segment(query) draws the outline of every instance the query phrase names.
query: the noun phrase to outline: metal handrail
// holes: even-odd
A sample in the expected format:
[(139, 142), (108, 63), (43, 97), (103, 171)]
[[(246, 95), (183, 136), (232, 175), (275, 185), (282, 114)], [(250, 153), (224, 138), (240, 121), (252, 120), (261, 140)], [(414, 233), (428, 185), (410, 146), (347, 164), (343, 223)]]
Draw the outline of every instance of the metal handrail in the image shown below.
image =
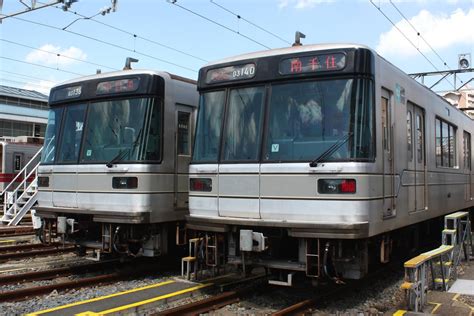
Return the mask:
[[(37, 175), (37, 172), (40, 162), (37, 163), (37, 164), (23, 180), (13, 192), (12, 190), (13, 202), (9, 202), (13, 205), (11, 207), (7, 209), (7, 205), (9, 201), (4, 202), (4, 215), (8, 213), (13, 208), (15, 216), (17, 213), (17, 200), (22, 198), (32, 186), (34, 184), (35, 180), (34, 180), (27, 186), (26, 187), (27, 180), (34, 172), (35, 176), (36, 179)], [(21, 185), (23, 185), (23, 188), (24, 192), (18, 197), (17, 198), (17, 193)]]
[[(0, 194), (0, 197), (4, 195), (13, 183), (15, 183), (17, 179), (22, 173), (26, 173), (26, 171), (28, 167), (42, 151), (43, 147), (41, 147), (38, 151), (30, 160), (25, 166), (15, 177)], [(18, 186), (19, 186), (22, 184), (20, 183)], [(37, 167), (36, 165), (35, 168)]]

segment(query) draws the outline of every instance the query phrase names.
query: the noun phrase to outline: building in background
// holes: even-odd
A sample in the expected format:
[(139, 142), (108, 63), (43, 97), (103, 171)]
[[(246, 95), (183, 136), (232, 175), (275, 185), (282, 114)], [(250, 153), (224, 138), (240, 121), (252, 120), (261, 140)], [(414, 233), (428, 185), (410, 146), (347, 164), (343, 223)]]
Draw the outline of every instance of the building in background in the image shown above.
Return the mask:
[(474, 89), (468, 88), (469, 89), (464, 89), (457, 91), (453, 91), (445, 93), (443, 97), (454, 106), (455, 106), (462, 110), (472, 118), (474, 118)]
[(47, 103), (49, 97), (37, 91), (22, 89), (0, 85), (0, 136), (4, 139), (10, 139), (17, 136), (25, 136), (44, 137), (45, 130), (47, 122), (49, 108)]

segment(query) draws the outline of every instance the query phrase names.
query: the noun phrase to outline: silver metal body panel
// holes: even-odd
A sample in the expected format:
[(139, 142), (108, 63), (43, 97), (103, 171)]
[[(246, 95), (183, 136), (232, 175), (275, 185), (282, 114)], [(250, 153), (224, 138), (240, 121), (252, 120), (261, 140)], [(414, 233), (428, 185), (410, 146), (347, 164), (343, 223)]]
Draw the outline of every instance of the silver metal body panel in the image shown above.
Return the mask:
[[(360, 238), (374, 236), (462, 209), (473, 207), (472, 170), (463, 170), (463, 130), (474, 136), (474, 124), (470, 118), (437, 95), (408, 76), (381, 57), (373, 53), (375, 61), (375, 77), (374, 81), (375, 99), (375, 161), (370, 163), (348, 162), (329, 162), (320, 164), (314, 168), (305, 163), (190, 164), (190, 178), (212, 178), (212, 192), (191, 192), (188, 226), (196, 229), (225, 231), (232, 225), (288, 228), (290, 236), (332, 238)], [(405, 91), (406, 100), (417, 106), (424, 115), (424, 146), (425, 160), (421, 166), (411, 166), (407, 151), (407, 102), (401, 102), (394, 96), (400, 87)], [(455, 166), (450, 168), (437, 166), (435, 154), (435, 117), (445, 120), (457, 127), (456, 146), (457, 150)], [(318, 194), (316, 181), (321, 178), (348, 178), (357, 180), (357, 190), (356, 194)], [(345, 47), (366, 47), (346, 45), (311, 45), (256, 53), (229, 58), (212, 64), (286, 53)], [(381, 102), (383, 90), (388, 91), (390, 132), (392, 140), (390, 158), (384, 152), (382, 141)], [(471, 167), (474, 162), (471, 154)]]
[[(160, 76), (164, 79), (163, 134), (162, 162), (154, 164), (136, 163), (118, 163), (109, 168), (104, 164), (52, 165), (41, 165), (38, 170), (39, 177), (49, 177), (49, 187), (40, 187), (38, 195), (38, 208), (39, 214), (64, 213), (87, 214), (94, 215), (94, 221), (109, 222), (154, 223), (182, 220), (187, 213), (188, 201), (188, 164), (190, 159), (190, 155), (178, 155), (176, 146), (177, 116), (179, 110), (190, 114), (190, 137), (192, 141), (198, 96), (195, 85), (182, 78), (178, 78), (165, 72), (142, 70), (130, 70), (125, 74), (148, 74)], [(112, 189), (112, 177), (138, 177), (138, 185), (137, 189)], [(66, 82), (73, 83), (93, 79), (124, 75), (124, 71), (86, 77)]]

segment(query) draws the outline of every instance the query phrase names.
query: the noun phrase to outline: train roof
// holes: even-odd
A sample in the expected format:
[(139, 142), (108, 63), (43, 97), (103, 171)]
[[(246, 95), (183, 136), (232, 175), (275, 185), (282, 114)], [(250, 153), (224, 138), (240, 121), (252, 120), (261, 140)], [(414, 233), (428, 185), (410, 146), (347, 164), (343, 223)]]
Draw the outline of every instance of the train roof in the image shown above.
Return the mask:
[(282, 55), (309, 51), (322, 50), (341, 49), (354, 48), (356, 49), (361, 48), (371, 50), (376, 56), (377, 54), (374, 50), (367, 46), (359, 44), (349, 43), (327, 43), (325, 44), (320, 44), (304, 45), (281, 48), (275, 49), (265, 50), (249, 53), (238, 55), (215, 61), (209, 63), (203, 66), (204, 67), (211, 66), (217, 64), (228, 63), (240, 60), (244, 60), (270, 56)]
[(194, 80), (176, 75), (164, 71), (160, 71), (141, 69), (132, 69), (128, 70), (122, 70), (97, 74), (75, 78), (61, 83), (56, 85), (51, 88), (53, 89), (61, 86), (97, 79), (104, 79), (116, 76), (133, 75), (142, 74), (157, 75), (166, 78), (177, 80), (196, 85), (197, 82)]

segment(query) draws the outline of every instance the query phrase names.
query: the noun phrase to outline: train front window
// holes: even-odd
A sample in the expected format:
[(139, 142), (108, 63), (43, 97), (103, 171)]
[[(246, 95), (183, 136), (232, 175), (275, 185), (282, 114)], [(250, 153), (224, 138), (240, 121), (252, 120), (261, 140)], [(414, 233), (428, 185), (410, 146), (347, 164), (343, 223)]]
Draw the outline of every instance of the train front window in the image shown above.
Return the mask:
[(324, 159), (331, 161), (368, 160), (373, 159), (373, 137), (372, 90), (370, 81), (351, 79), (330, 80), (292, 83), (273, 85), (270, 99), (268, 128), (264, 150), (263, 161), (310, 161), (317, 158), (338, 142), (337, 151)]
[(49, 112), (47, 126), (45, 134), (44, 145), (41, 158), (41, 164), (51, 164), (55, 162), (55, 157), (60, 126), (61, 126), (61, 117), (63, 112), (63, 108), (52, 108)]
[[(89, 109), (84, 142), (81, 159), (82, 163), (101, 162), (117, 162), (147, 160), (159, 160), (161, 156), (160, 151), (161, 147), (160, 143), (161, 127), (161, 107), (158, 101), (155, 107), (151, 99), (147, 98), (138, 98), (136, 99), (113, 100), (91, 103)], [(146, 124), (147, 111), (151, 107), (150, 115), (151, 124)]]
[(86, 106), (85, 104), (79, 104), (67, 108), (64, 119), (63, 130), (61, 134), (60, 147), (58, 158), (58, 162), (63, 163), (76, 163), (79, 156), (80, 147), (82, 136)]
[(226, 120), (223, 144), (223, 152), (222, 161), (254, 161), (258, 159), (259, 147), (260, 147), (261, 129), (263, 114), (264, 87), (254, 87), (250, 88), (235, 89), (230, 91), (228, 110), (226, 116)]
[(217, 162), (221, 137), (222, 121), (222, 117), (224, 112), (225, 92), (223, 91), (214, 91), (205, 93), (201, 96), (197, 124), (193, 157), (193, 161), (200, 162)]

